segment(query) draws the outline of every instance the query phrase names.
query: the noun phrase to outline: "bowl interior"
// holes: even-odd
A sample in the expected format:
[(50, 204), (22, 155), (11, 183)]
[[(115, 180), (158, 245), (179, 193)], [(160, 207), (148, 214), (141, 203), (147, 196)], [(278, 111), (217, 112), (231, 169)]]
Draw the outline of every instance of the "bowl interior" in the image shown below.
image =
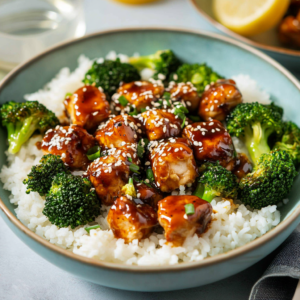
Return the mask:
[(218, 27), (218, 29), (228, 34), (245, 42), (253, 42), (257, 43), (256, 47), (261, 47), (265, 46), (276, 47), (271, 50), (277, 51), (275, 50), (284, 50), (291, 51), (300, 55), (300, 51), (289, 49), (284, 47), (279, 41), (277, 35), (277, 27), (273, 28), (263, 33), (249, 37), (244, 37), (239, 35), (228, 29), (219, 23), (216, 19), (213, 12), (212, 7), (212, 0), (192, 0), (193, 3), (205, 14), (217, 24), (213, 24)]
[[(211, 66), (218, 72), (226, 77), (239, 74), (247, 74), (258, 82), (260, 86), (270, 94), (275, 102), (284, 107), (286, 118), (295, 122), (300, 126), (300, 121), (297, 117), (300, 106), (299, 96), (300, 92), (296, 82), (287, 77), (289, 73), (275, 63), (264, 55), (255, 50), (258, 55), (248, 51), (246, 46), (239, 47), (236, 45), (215, 37), (191, 32), (172, 30), (147, 29), (143, 30), (119, 30), (90, 36), (59, 47), (38, 57), (27, 63), (0, 85), (0, 104), (10, 100), (22, 101), (25, 94), (34, 92), (42, 87), (53, 78), (62, 67), (68, 67), (72, 70), (76, 68), (79, 55), (84, 54), (90, 58), (102, 57), (112, 50), (129, 55), (138, 52), (142, 55), (151, 53), (161, 49), (173, 49), (180, 58), (189, 63), (204, 62)], [(289, 203), (281, 208), (282, 219), (286, 218), (300, 202), (300, 191), (297, 187), (300, 183), (299, 176), (289, 197)], [(6, 130), (0, 127), (0, 169), (6, 162), (5, 151), (7, 147), (6, 138)], [(2, 189), (4, 184), (0, 183), (0, 197), (9, 210), (14, 213), (15, 207), (9, 201), (9, 192)]]

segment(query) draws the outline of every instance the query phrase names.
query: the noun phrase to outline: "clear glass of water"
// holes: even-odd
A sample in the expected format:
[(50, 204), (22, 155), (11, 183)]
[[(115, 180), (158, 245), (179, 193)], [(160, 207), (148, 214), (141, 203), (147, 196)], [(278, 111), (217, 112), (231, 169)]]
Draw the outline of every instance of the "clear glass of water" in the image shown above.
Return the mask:
[(83, 36), (85, 33), (85, 24), (83, 6), (83, 0), (0, 0), (0, 69), (9, 71), (20, 63), (41, 52), (45, 49), (67, 39)]

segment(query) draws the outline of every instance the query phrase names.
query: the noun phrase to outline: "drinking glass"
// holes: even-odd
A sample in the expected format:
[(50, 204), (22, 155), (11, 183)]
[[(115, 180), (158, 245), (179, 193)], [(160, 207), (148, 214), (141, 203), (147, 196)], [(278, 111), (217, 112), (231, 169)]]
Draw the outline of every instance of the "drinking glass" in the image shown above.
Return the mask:
[(85, 31), (85, 26), (83, 6), (83, 0), (0, 0), (0, 69), (9, 71), (18, 64), (39, 53), (45, 49), (64, 40), (84, 35)]

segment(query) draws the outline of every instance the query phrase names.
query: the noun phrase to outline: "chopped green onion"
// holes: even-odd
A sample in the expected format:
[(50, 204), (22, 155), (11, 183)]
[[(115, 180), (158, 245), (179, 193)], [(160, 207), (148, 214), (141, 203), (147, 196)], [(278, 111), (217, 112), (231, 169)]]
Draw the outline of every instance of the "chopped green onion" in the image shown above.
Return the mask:
[(189, 115), (188, 114), (188, 118), (192, 120), (193, 122), (197, 122), (201, 121), (201, 118), (199, 116)]
[[(138, 144), (137, 149), (137, 153), (140, 158), (143, 158), (144, 152), (145, 154), (145, 149), (148, 145), (149, 144), (149, 140), (145, 138), (143, 139), (141, 139)], [(143, 143), (144, 145), (144, 146), (142, 145)]]
[(133, 116), (135, 115), (138, 115), (138, 111), (137, 111), (136, 107), (130, 106), (130, 110), (133, 110), (127, 113), (130, 115)]
[(101, 156), (101, 148), (99, 146), (95, 146), (91, 148), (87, 151), (87, 155), (88, 159), (92, 161), (95, 160)]
[(134, 174), (133, 173), (132, 179), (133, 177), (133, 180), (139, 183), (142, 183), (143, 181), (139, 179), (138, 175)]
[(121, 95), (123, 96), (121, 96), (118, 98), (118, 102), (123, 106), (125, 107), (129, 102), (128, 101), (125, 96)]
[(185, 211), (186, 215), (193, 215), (195, 212), (195, 208), (193, 204), (191, 202), (190, 204), (186, 204), (185, 207)]
[(127, 160), (130, 162), (132, 162), (132, 158), (128, 157), (127, 156)]
[(170, 107), (171, 107), (170, 98), (171, 100), (171, 94), (169, 92), (165, 92), (163, 95), (163, 99), (167, 102), (167, 106)]
[(96, 229), (100, 228), (101, 230), (101, 228), (100, 225), (96, 225), (89, 227), (85, 228), (85, 229), (89, 234), (90, 232), (91, 231), (89, 230)]
[(186, 115), (184, 114), (187, 114), (189, 112), (187, 108), (182, 105), (178, 107), (177, 106), (173, 113), (183, 120), (181, 127), (183, 128), (185, 125), (186, 119)]
[(180, 113), (187, 114), (189, 112), (187, 108), (182, 105), (181, 104), (178, 108), (177, 106), (174, 112), (175, 115), (176, 113), (176, 115)]
[(186, 119), (186, 116), (184, 116), (183, 121), (181, 127), (182, 129), (185, 125)]
[(152, 186), (148, 183), (145, 181), (141, 182), (143, 183), (149, 187), (150, 188), (152, 188)]
[(137, 150), (138, 157), (142, 158), (145, 150), (143, 149), (145, 148), (140, 145), (138, 145)]
[(152, 186), (148, 183), (147, 182), (142, 180), (138, 178), (136, 174), (134, 174), (132, 178), (133, 178), (133, 180), (139, 183), (142, 183), (146, 185), (150, 188), (152, 188)]
[(147, 108), (142, 108), (140, 109), (141, 113), (142, 113), (148, 110), (145, 109)]
[(151, 168), (148, 168), (146, 172), (147, 177), (150, 181), (154, 181), (154, 176), (153, 172)]
[(129, 178), (129, 182), (128, 183), (133, 185), (133, 178)]
[(69, 97), (73, 95), (72, 93), (66, 93), (65, 98)]
[(140, 168), (138, 168), (140, 167), (135, 164), (131, 163), (130, 166), (130, 171), (136, 173), (140, 174), (138, 173), (140, 172), (138, 172)]

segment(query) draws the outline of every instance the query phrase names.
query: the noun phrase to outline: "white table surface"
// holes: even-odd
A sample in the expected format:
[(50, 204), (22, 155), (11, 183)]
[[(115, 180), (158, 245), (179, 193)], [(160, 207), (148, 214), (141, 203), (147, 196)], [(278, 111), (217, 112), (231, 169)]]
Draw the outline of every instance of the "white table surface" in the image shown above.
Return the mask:
[[(137, 300), (168, 299), (237, 300), (248, 299), (251, 288), (254, 283), (263, 273), (272, 258), (272, 254), (252, 267), (236, 275), (222, 281), (202, 287), (188, 290), (160, 293), (140, 293), (116, 290), (96, 285), (77, 278), (63, 271), (40, 257), (18, 239), (0, 217), (0, 300), (70, 300), (84, 299), (92, 300), (96, 299), (107, 300), (123, 299)], [(213, 31), (217, 31), (195, 12), (188, 0), (162, 0), (156, 3), (140, 6), (128, 6), (108, 0), (85, 0), (85, 7), (87, 26), (87, 33), (113, 28), (143, 26), (163, 26), (198, 29)]]

